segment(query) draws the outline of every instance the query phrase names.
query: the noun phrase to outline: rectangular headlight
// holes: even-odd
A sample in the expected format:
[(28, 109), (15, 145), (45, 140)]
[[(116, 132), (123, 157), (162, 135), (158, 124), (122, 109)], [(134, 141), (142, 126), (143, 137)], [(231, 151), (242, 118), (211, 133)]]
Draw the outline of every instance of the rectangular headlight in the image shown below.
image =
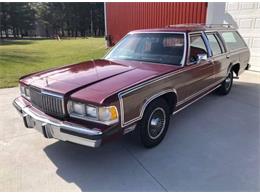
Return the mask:
[(102, 107), (98, 107), (74, 101), (69, 101), (67, 105), (67, 108), (69, 113), (71, 117), (80, 118), (86, 120), (88, 120), (106, 124), (112, 124), (118, 122), (119, 117), (118, 114), (117, 108), (114, 106)]
[(20, 84), (20, 91), (21, 95), (25, 95), (25, 86)]
[(95, 118), (97, 119), (98, 115), (98, 111), (97, 107), (87, 105), (86, 108), (86, 115), (90, 117)]
[(72, 109), (75, 114), (81, 115), (85, 115), (86, 113), (86, 111), (85, 104), (84, 104), (77, 102), (72, 102)]
[(29, 100), (30, 98), (30, 91), (29, 87), (22, 84), (20, 84), (20, 92), (22, 96)]
[(30, 99), (30, 91), (29, 87), (26, 87), (25, 90), (25, 96), (29, 97)]

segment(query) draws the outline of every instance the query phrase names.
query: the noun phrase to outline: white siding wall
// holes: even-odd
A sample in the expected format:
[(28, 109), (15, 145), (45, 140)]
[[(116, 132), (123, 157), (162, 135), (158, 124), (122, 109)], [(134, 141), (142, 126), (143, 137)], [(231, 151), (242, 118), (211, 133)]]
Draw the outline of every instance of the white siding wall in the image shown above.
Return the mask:
[(207, 23), (228, 23), (232, 24), (239, 29), (239, 31), (250, 48), (251, 54), (250, 65), (251, 63), (251, 70), (260, 71), (260, 2), (230, 2), (226, 3), (209, 3), (208, 7), (207, 16)]

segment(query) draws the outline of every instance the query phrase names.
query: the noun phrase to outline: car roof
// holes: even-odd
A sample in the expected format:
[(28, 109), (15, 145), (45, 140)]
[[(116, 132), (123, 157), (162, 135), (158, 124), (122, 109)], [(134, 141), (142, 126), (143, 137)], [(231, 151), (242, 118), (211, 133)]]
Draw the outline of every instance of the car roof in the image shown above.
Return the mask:
[(236, 29), (229, 24), (213, 24), (209, 25), (201, 24), (179, 24), (177, 25), (171, 25), (161, 28), (143, 29), (131, 31), (130, 33), (145, 33), (164, 32), (190, 32), (205, 31), (209, 31), (228, 30), (232, 30)]

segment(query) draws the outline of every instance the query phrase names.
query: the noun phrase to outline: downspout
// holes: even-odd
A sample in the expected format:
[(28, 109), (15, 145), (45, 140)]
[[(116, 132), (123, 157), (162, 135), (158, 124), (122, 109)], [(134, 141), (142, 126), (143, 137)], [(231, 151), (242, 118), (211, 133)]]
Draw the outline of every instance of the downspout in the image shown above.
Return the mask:
[(225, 11), (226, 3), (224, 2), (208, 2), (206, 17), (206, 24), (224, 24), (225, 22), (225, 18), (226, 14)]

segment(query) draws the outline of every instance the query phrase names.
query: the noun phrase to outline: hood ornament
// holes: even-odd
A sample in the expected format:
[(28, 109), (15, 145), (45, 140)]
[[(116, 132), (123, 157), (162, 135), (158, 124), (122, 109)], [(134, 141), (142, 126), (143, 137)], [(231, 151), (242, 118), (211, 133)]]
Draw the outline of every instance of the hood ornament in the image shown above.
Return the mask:
[(48, 85), (48, 78), (46, 77), (44, 78), (46, 85), (47, 87)]

